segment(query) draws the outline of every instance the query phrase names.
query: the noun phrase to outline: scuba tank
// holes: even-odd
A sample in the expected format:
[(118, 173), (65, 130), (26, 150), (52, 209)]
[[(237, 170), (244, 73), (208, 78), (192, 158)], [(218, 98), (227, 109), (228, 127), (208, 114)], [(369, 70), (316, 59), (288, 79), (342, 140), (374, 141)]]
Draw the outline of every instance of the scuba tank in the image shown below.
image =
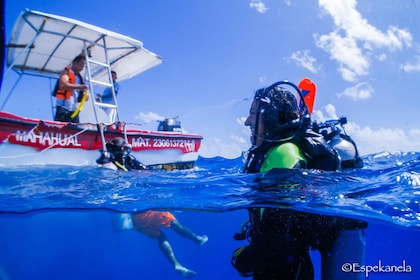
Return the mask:
[(342, 117), (336, 120), (329, 120), (325, 122), (319, 124), (315, 122), (312, 124), (312, 128), (315, 132), (320, 133), (324, 137), (327, 142), (327, 144), (337, 152), (340, 158), (341, 162), (341, 169), (356, 168), (363, 168), (363, 161), (359, 154), (356, 144), (350, 136), (346, 133), (344, 129), (344, 125), (347, 124), (347, 117)]

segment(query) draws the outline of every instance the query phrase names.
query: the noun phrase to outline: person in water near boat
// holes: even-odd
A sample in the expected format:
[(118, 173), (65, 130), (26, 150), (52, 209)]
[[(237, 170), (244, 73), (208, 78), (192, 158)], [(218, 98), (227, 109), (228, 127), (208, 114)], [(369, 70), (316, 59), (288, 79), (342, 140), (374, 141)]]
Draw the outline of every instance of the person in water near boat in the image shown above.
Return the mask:
[(88, 86), (84, 84), (84, 80), (80, 73), (85, 67), (86, 60), (84, 55), (77, 55), (73, 60), (70, 66), (66, 67), (61, 73), (59, 78), (56, 84), (53, 94), (56, 98), (56, 109), (55, 120), (58, 121), (79, 123), (79, 114), (74, 114), (77, 109), (77, 103), (81, 101), (83, 96), (88, 89)]
[[(208, 241), (208, 237), (205, 235), (198, 235), (180, 223), (171, 212), (164, 211), (147, 211), (131, 215), (134, 230), (142, 233), (153, 239), (157, 240), (159, 248), (172, 265), (177, 272), (184, 277), (189, 278), (196, 276), (196, 272), (182, 265), (177, 259), (170, 243), (167, 238), (166, 234), (162, 230), (162, 228), (170, 228), (180, 235), (195, 242), (199, 245), (203, 245)], [(123, 137), (116, 137), (105, 145), (110, 154), (109, 156), (101, 156), (97, 161), (98, 164), (103, 164), (110, 163), (115, 165), (116, 169), (127, 171), (132, 170), (144, 170), (149, 168), (141, 163), (130, 153), (131, 149)]]
[(107, 168), (116, 170), (120, 169), (125, 171), (138, 170), (144, 170), (149, 168), (136, 159), (131, 153), (131, 147), (127, 143), (125, 139), (121, 137), (117, 137), (106, 143), (106, 150), (102, 152), (101, 156), (95, 161), (100, 165)]
[[(97, 101), (104, 103), (111, 104), (115, 104), (112, 92), (112, 87), (106, 87), (102, 94), (98, 94), (96, 95)], [(117, 96), (119, 92), (120, 87), (118, 82), (117, 81), (118, 76), (117, 75), (116, 71), (111, 70), (111, 73), (113, 85), (115, 96)], [(111, 123), (115, 121), (116, 111), (116, 110), (117, 109), (104, 107), (103, 109), (108, 115)]]
[[(254, 280), (269, 279), (314, 279), (313, 265), (309, 253), (310, 248), (320, 250), (322, 261), (322, 279), (356, 279), (364, 274), (345, 273), (341, 269), (344, 263), (357, 263), (362, 265), (364, 260), (365, 240), (364, 231), (367, 226), (365, 222), (351, 219), (301, 212), (290, 209), (271, 207), (249, 209), (249, 222), (244, 224), (242, 233), (235, 234), (234, 238), (238, 240), (250, 239), (250, 244), (237, 249), (232, 255), (232, 264), (242, 276), (253, 276)], [(315, 168), (329, 171), (340, 170), (340, 159), (337, 153), (327, 145), (318, 140), (314, 132), (309, 133), (309, 121), (307, 112), (301, 113), (295, 96), (283, 86), (274, 84), (270, 87), (258, 90), (255, 95), (245, 125), (250, 127), (252, 146), (248, 153), (248, 157), (244, 172), (249, 173), (256, 173), (261, 172), (263, 177), (285, 169), (306, 168)], [(285, 184), (281, 184), (282, 188), (289, 187)]]

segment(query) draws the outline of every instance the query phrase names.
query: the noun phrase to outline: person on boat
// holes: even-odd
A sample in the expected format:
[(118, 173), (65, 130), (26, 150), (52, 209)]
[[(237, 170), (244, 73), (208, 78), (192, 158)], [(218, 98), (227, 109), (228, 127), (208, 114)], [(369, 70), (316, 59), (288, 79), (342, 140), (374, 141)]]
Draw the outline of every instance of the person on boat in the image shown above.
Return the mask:
[(74, 117), (74, 113), (77, 108), (77, 102), (80, 102), (85, 92), (88, 88), (88, 86), (84, 84), (84, 80), (80, 73), (85, 67), (86, 60), (84, 55), (77, 55), (73, 60), (71, 66), (65, 68), (60, 75), (53, 93), (56, 98), (56, 109), (55, 120), (58, 121), (79, 123), (79, 116), (77, 113)]
[[(346, 273), (340, 270), (344, 263), (356, 263), (363, 264), (364, 256), (364, 233), (367, 223), (350, 219), (300, 212), (283, 208), (266, 207), (248, 209), (250, 224), (246, 226), (246, 232), (233, 237), (239, 240), (250, 238), (250, 244), (237, 249), (232, 256), (232, 265), (244, 276), (253, 276), (254, 280), (269, 279), (314, 279), (314, 271), (309, 252), (310, 248), (319, 250), (322, 258), (322, 279), (354, 279), (358, 277), (353, 273)], [(314, 165), (305, 155), (303, 143), (297, 137), (303, 130), (300, 110), (295, 96), (285, 88), (278, 86), (273, 86), (256, 91), (245, 125), (250, 127), (252, 144), (244, 172), (249, 173), (261, 172), (263, 176), (280, 169), (307, 168)], [(326, 158), (324, 154), (320, 169), (331, 170), (339, 169), (335, 153), (331, 152), (331, 158)], [(329, 147), (325, 147), (325, 151), (329, 151)]]
[[(189, 278), (196, 276), (196, 272), (182, 265), (177, 259), (171, 245), (168, 240), (166, 235), (162, 230), (162, 228), (170, 228), (180, 235), (195, 242), (199, 245), (203, 245), (208, 241), (208, 237), (205, 235), (197, 235), (178, 221), (172, 213), (165, 211), (147, 211), (130, 215), (133, 222), (133, 229), (146, 235), (153, 239), (157, 240), (159, 248), (177, 272), (184, 277)], [(106, 144), (107, 150), (110, 154), (109, 156), (102, 156), (96, 161), (100, 164), (104, 164), (109, 163), (114, 164), (117, 169), (126, 171), (135, 170), (144, 170), (148, 168), (139, 162), (134, 156), (130, 154), (131, 150), (124, 138), (120, 137), (117, 137)]]
[[(115, 104), (112, 92), (112, 88), (110, 87), (106, 87), (102, 94), (97, 94), (97, 101), (104, 103), (111, 104)], [(117, 81), (117, 72), (112, 70), (111, 73), (115, 97), (118, 95), (120, 87), (118, 82)], [(115, 121), (116, 111), (114, 108), (110, 108), (104, 107), (103, 109), (108, 115), (111, 123)]]

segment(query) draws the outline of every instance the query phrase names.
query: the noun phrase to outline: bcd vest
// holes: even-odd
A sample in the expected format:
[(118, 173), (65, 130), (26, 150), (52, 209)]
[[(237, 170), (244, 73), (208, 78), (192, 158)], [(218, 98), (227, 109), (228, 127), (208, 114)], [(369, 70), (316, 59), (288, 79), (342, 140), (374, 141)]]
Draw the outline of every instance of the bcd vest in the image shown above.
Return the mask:
[(249, 173), (255, 173), (259, 172), (268, 151), (272, 148), (289, 142), (293, 143), (299, 147), (306, 160), (306, 166), (300, 166), (307, 169), (317, 169), (327, 171), (331, 171), (340, 170), (340, 159), (337, 152), (327, 144), (323, 136), (310, 130), (309, 130), (303, 133), (298, 133), (298, 132), (290, 137), (276, 140), (265, 141), (259, 146), (249, 151), (247, 162), (244, 172)]

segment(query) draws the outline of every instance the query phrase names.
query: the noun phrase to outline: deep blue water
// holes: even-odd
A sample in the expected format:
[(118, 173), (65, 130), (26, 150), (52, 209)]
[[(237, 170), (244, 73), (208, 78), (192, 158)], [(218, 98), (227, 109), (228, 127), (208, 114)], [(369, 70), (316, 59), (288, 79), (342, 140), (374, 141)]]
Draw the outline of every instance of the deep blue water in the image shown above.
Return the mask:
[[(233, 240), (233, 235), (247, 218), (246, 208), (253, 206), (274, 206), (330, 215), (339, 215), (361, 219), (368, 221), (366, 253), (366, 265), (410, 265), (411, 272), (390, 273), (382, 272), (371, 272), (366, 279), (420, 279), (420, 261), (418, 257), (420, 249), (420, 153), (384, 153), (364, 156), (365, 168), (342, 172), (322, 172), (295, 170), (278, 172), (261, 179), (258, 174), (241, 174), (242, 159), (200, 158), (192, 170), (168, 172), (161, 171), (119, 172), (92, 167), (46, 166), (0, 169), (0, 279), (173, 279), (184, 279), (175, 272), (159, 250), (155, 241), (133, 230), (121, 230), (113, 224), (113, 218), (124, 212), (132, 213), (150, 209), (170, 210), (178, 220), (198, 234), (206, 234), (210, 240), (201, 247), (181, 237), (169, 229), (165, 231), (179, 261), (187, 267), (197, 272), (195, 279), (242, 279), (230, 264), (232, 252), (247, 242)], [(319, 257), (316, 252), (312, 252), (313, 262), (319, 280)], [(287, 188), (282, 185), (294, 185)]]

